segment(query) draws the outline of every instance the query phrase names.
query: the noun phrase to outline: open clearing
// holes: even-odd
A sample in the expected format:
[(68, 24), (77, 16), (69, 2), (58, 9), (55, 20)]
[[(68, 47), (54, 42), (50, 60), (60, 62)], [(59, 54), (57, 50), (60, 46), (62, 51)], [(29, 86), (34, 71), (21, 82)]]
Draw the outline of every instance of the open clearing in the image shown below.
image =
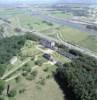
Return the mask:
[(59, 32), (61, 39), (68, 42), (72, 43), (74, 45), (79, 45), (79, 46), (87, 48), (95, 52), (97, 52), (97, 35), (94, 35), (87, 33), (79, 31), (79, 30), (68, 27), (65, 27), (61, 29), (60, 28)]
[(72, 14), (63, 12), (61, 11), (55, 11), (51, 13), (50, 12), (51, 16), (58, 18), (66, 19), (70, 19), (74, 16)]
[[(6, 82), (6, 87), (9, 83), (10, 87), (10, 90), (16, 90), (16, 95), (13, 97), (9, 97), (5, 96), (5, 100), (32, 100), (32, 97), (35, 100), (64, 100), (64, 98), (65, 98), (63, 93), (59, 86), (55, 80), (53, 76), (53, 74), (56, 70), (57, 66), (51, 64), (50, 61), (49, 61), (43, 57), (44, 52), (43, 51), (47, 52), (51, 50), (47, 48), (44, 49), (40, 48), (38, 43), (30, 40), (28, 40), (24, 43), (26, 44), (21, 48), (21, 52), (20, 55), (17, 56), (18, 59), (16, 63), (10, 67), (10, 64), (8, 65), (9, 67), (6, 72), (5, 74), (5, 76), (7, 72), (10, 72), (17, 68), (19, 69), (9, 75), (5, 79), (7, 83)], [(49, 52), (53, 57), (56, 60), (61, 62), (61, 61), (65, 63), (65, 62), (69, 62), (70, 60), (58, 54), (56, 53), (58, 52), (52, 51), (54, 52)], [(25, 63), (26, 64), (21, 67), (22, 68), (18, 68), (25, 60), (25, 59), (29, 58), (30, 55), (30, 60)], [(36, 63), (37, 61), (41, 63)], [(17, 80), (18, 77), (18, 82)]]
[(58, 39), (58, 35), (60, 38), (60, 39), (66, 42), (70, 43), (74, 45), (79, 45), (79, 47), (82, 46), (80, 47), (84, 47), (91, 50), (95, 52), (97, 52), (97, 35), (93, 35), (85, 32), (81, 32), (80, 30), (73, 28), (72, 28), (68, 26), (62, 26), (64, 27), (60, 27), (50, 30), (43, 31), (43, 33), (47, 35)]
[[(18, 83), (17, 84), (14, 80), (9, 83), (12, 87), (12, 88), (16, 88), (17, 89), (17, 93), (16, 97), (12, 98), (9, 99), (16, 100), (34, 100), (32, 99), (37, 100), (64, 100), (63, 94), (58, 85), (55, 81), (55, 80), (51, 78), (46, 80), (45, 79), (45, 83), (46, 84), (42, 85), (36, 82), (40, 81), (39, 80), (38, 77), (40, 77), (39, 76), (43, 78), (44, 76), (45, 78), (45, 74), (43, 72), (39, 71), (39, 74), (43, 74), (40, 76), (40, 75), (35, 78), (38, 78), (34, 80), (33, 81), (29, 81), (22, 77), (20, 77), (20, 80), (22, 80)], [(23, 89), (25, 89), (25, 92), (21, 94), (19, 94), (19, 91)], [(5, 99), (8, 100), (8, 98)]]
[(48, 29), (53, 27), (57, 27), (58, 25), (57, 24), (49, 25), (46, 23), (41, 19), (40, 18), (29, 15), (25, 14), (18, 14), (14, 16), (13, 16), (9, 19), (15, 27), (16, 26), (17, 26), (21, 28), (21, 27), (27, 29), (40, 31)]

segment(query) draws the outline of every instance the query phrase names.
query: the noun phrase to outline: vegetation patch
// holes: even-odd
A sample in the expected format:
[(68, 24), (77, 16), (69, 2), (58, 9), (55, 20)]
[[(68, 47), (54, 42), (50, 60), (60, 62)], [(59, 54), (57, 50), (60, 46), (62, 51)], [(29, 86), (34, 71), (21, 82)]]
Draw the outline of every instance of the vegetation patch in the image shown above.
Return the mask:
[(76, 98), (73, 100), (96, 100), (97, 98), (97, 87), (96, 89), (97, 82), (96, 78), (97, 74), (97, 60), (93, 58), (86, 55), (81, 55), (79, 58), (74, 60), (73, 62), (69, 63), (65, 63), (64, 66), (59, 67), (57, 71), (58, 71), (57, 76), (59, 76), (61, 80), (60, 81), (62, 82), (61, 85), (62, 86), (67, 83), (67, 88), (68, 86), (70, 94), (68, 95), (71, 95), (71, 92), (70, 91), (73, 91), (73, 93)]
[(68, 19), (74, 18), (73, 17), (73, 15), (69, 13), (66, 13), (62, 11), (55, 11), (51, 13), (51, 15), (57, 18)]

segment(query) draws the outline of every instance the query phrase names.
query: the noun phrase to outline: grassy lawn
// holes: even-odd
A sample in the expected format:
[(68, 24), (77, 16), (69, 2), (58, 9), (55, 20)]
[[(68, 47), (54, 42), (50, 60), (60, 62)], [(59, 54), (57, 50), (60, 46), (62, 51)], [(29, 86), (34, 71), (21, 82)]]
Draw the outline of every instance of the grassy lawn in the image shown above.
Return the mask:
[[(35, 80), (30, 80), (26, 79), (26, 76), (19, 76), (19, 80), (17, 83), (15, 79), (8, 82), (7, 84), (10, 84), (10, 88), (16, 90), (16, 94), (15, 96), (11, 98), (5, 97), (5, 100), (12, 100), (10, 99), (15, 100), (32, 100), (32, 97), (35, 100), (64, 100), (64, 96), (61, 90), (58, 85), (54, 79), (52, 75), (52, 71), (53, 73), (56, 69), (56, 66), (50, 65), (52, 64), (46, 63), (48, 64), (42, 64), (44, 65), (40, 66), (36, 69), (34, 70), (38, 73), (37, 74), (34, 79)], [(29, 62), (27, 66), (30, 66), (32, 62)], [(22, 94), (20, 91), (22, 91), (23, 90)]]
[(40, 51), (36, 48), (37, 47), (35, 46), (39, 44), (33, 41), (28, 40), (28, 42), (27, 40), (23, 48), (21, 48), (21, 52), (22, 56), (30, 56), (41, 53), (41, 51)]
[(64, 26), (62, 27), (57, 28), (50, 30), (44, 31), (44, 35), (45, 34), (54, 38), (57, 38), (58, 40), (57, 34), (59, 34), (60, 38), (64, 41), (68, 42), (75, 45), (79, 45), (79, 46), (87, 48), (95, 52), (97, 52), (97, 36), (90, 35), (90, 34), (85, 32), (81, 32), (80, 30), (73, 28), (72, 28), (68, 26)]
[(80, 41), (84, 40), (88, 35), (88, 33), (82, 32), (76, 29), (66, 26), (59, 28), (58, 31), (62, 39), (66, 41), (77, 43)]
[[(8, 83), (11, 84), (11, 88), (15, 88), (17, 91), (17, 95), (13, 98), (9, 99), (11, 98), (6, 98), (6, 100), (12, 100), (10, 99), (15, 100), (32, 100), (32, 98), (35, 100), (64, 100), (63, 94), (59, 87), (53, 78), (52, 78), (45, 80), (45, 84), (43, 85), (39, 85), (41, 84), (37, 83), (38, 80), (39, 82), (38, 75), (34, 81), (29, 81), (22, 77), (20, 79), (22, 80), (18, 83), (16, 83), (13, 79), (13, 82)], [(20, 90), (23, 90), (24, 88), (24, 93), (19, 93)], [(43, 75), (42, 77), (44, 77)]]
[(56, 38), (56, 34), (58, 33), (57, 27), (58, 28), (60, 27), (58, 26), (54, 28), (52, 28), (45, 30), (44, 30), (40, 32), (48, 36)]
[(19, 58), (18, 56), (18, 60), (14, 63), (16, 64), (13, 64), (13, 65), (9, 63), (7, 66), (7, 68), (5, 72), (6, 73), (7, 73), (12, 69), (20, 65), (22, 62)]
[(54, 59), (58, 61), (63, 63), (70, 62), (70, 59), (67, 58), (61, 55), (56, 52), (55, 51), (52, 55)]
[(89, 36), (78, 44), (82, 45), (84, 47), (88, 48), (93, 51), (97, 53), (97, 36)]
[(48, 62), (46, 61), (48, 60), (43, 57), (43, 54), (39, 54), (41, 55), (37, 55), (38, 60), (37, 58), (37, 60), (41, 62), (42, 63)]
[(76, 29), (71, 28), (67, 27), (63, 27), (65, 28), (59, 30), (61, 39), (64, 39), (62, 40), (67, 41), (71, 43), (76, 44), (83, 47), (87, 48), (95, 52), (97, 52), (97, 36), (90, 35), (89, 33), (82, 32)]
[[(45, 31), (45, 35), (46, 34), (49, 36), (53, 36), (51, 37), (57, 38), (57, 32), (59, 34), (61, 39), (65, 41), (67, 41), (73, 43), (71, 42), (75, 43), (79, 43), (78, 42), (83, 40), (87, 38), (88, 34), (89, 33), (82, 32), (77, 29), (72, 28), (68, 26), (62, 26), (64, 27), (59, 27), (51, 30), (49, 31)], [(51, 35), (51, 33), (52, 33), (52, 34)]]
[(23, 13), (23, 11), (22, 10), (14, 9), (5, 9), (7, 8), (3, 9), (5, 8), (0, 8), (0, 17), (7, 18), (12, 17), (10, 16), (14, 16), (18, 14)]
[(56, 71), (57, 67), (57, 66), (49, 64), (49, 63), (45, 64), (44, 64), (42, 68), (43, 68), (44, 72), (48, 72), (45, 74), (49, 75), (53, 75), (51, 74)]
[[(34, 30), (32, 29), (39, 31), (40, 31), (50, 28), (58, 26), (55, 24), (52, 25), (54, 26), (51, 26), (43, 22), (44, 21), (40, 19), (40, 18), (32, 16), (28, 14), (29, 15), (25, 14), (17, 14), (17, 15), (10, 18), (10, 20), (14, 26), (22, 27), (26, 29), (29, 29)], [(24, 18), (24, 16), (25, 16), (25, 17)]]
[(67, 19), (71, 19), (73, 16), (73, 15), (69, 13), (65, 13), (60, 11), (56, 11), (50, 14), (53, 16), (59, 18)]

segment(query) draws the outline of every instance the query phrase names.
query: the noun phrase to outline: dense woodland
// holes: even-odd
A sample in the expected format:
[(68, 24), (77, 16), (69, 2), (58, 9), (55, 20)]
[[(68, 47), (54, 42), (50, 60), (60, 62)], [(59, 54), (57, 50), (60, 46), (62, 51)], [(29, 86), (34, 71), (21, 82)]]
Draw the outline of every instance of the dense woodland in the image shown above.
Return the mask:
[(12, 57), (19, 53), (20, 48), (24, 45), (25, 39), (24, 37), (20, 36), (21, 37), (15, 36), (14, 36), (10, 38), (5, 38), (0, 40), (0, 75), (1, 77), (6, 68), (6, 65)]
[[(72, 90), (75, 95), (76, 96), (73, 96), (77, 98), (73, 98), (70, 100), (97, 100), (97, 60), (93, 58), (86, 55), (82, 55), (82, 54), (78, 57), (80, 58), (74, 59), (71, 63), (67, 63), (62, 66), (59, 67), (56, 74), (58, 75), (56, 76), (60, 76), (61, 80), (64, 80), (61, 82), (65, 82), (60, 85), (64, 84), (62, 85), (65, 85), (67, 82), (67, 86), (70, 92), (71, 92)], [(80, 54), (79, 52), (78, 55)]]
[(15, 36), (2, 39), (0, 39), (0, 76), (2, 76), (6, 68), (6, 66), (9, 61), (13, 56), (17, 55), (20, 51), (20, 49), (24, 44), (27, 39), (34, 39), (32, 40), (38, 39), (36, 37), (29, 34), (30, 35), (19, 36)]

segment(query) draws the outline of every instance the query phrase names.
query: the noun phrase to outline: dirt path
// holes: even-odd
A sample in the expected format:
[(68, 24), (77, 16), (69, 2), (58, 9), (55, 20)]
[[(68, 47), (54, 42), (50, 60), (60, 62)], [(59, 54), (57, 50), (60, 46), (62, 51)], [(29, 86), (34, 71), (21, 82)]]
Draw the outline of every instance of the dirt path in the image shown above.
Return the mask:
[[(23, 73), (21, 72), (5, 80), (5, 82), (8, 82), (18, 77)], [(32, 71), (38, 68), (40, 66), (36, 66), (32, 68), (31, 71)]]
[(0, 78), (3, 80), (10, 75), (19, 69), (23, 67), (26, 63), (30, 61), (31, 58), (27, 58), (22, 64), (17, 67), (16, 67), (4, 75), (2, 75), (4, 76)]

